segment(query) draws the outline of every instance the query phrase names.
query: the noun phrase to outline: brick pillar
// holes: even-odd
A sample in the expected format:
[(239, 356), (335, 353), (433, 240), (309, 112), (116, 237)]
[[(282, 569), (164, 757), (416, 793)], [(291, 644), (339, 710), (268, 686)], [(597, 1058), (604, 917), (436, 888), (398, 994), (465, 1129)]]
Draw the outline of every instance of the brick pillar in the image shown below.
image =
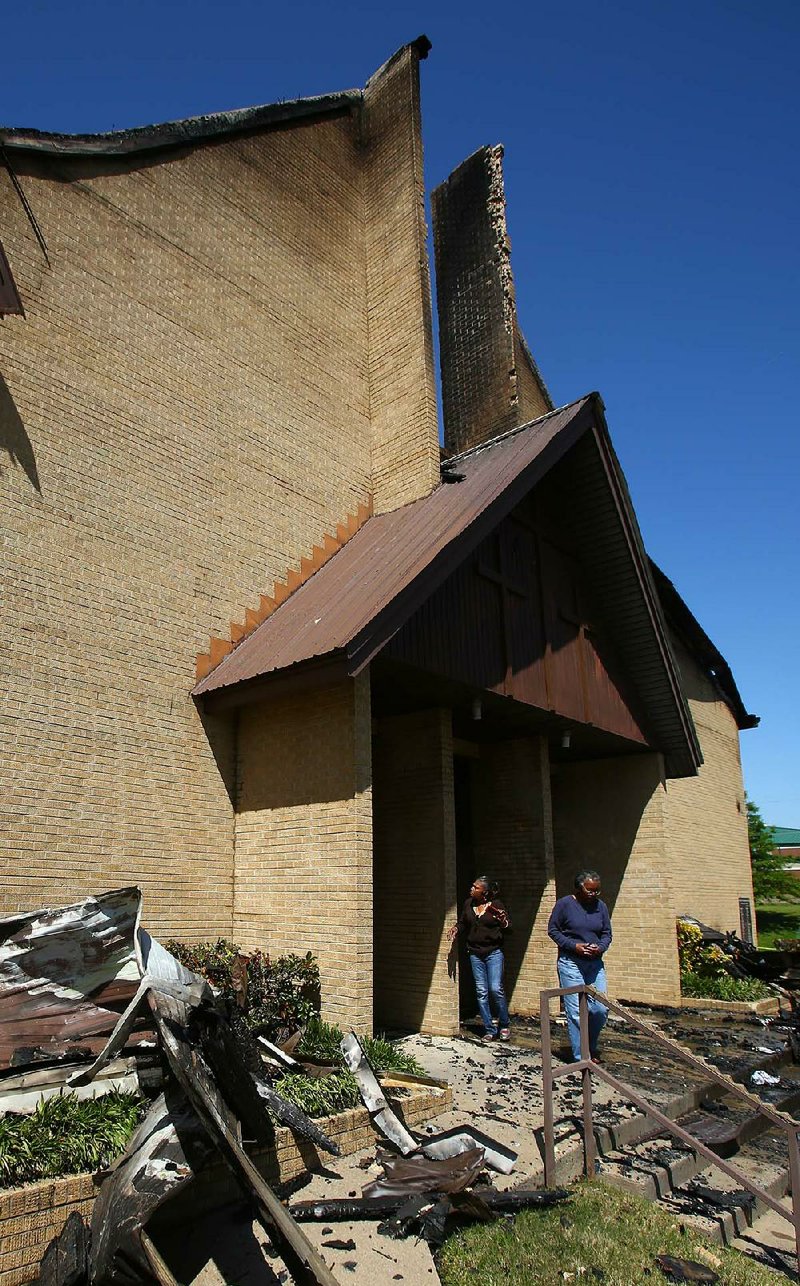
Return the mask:
[[(570, 892), (574, 875), (580, 867), (596, 867), (602, 878), (603, 896), (611, 911), (614, 940), (607, 960), (610, 995), (650, 1003), (677, 1002), (680, 994), (674, 899), (671, 885), (666, 832), (666, 798), (662, 756), (651, 753), (569, 765), (561, 764), (554, 768), (552, 790), (558, 896)], [(555, 950), (551, 978), (555, 980)]]
[(352, 681), (247, 707), (240, 715), (238, 797), (236, 820), (234, 938), (247, 948), (260, 948), (273, 954), (314, 952), (320, 962), (323, 1018), (368, 1034), (372, 1031), (372, 858), (370, 677), (366, 674)]
[(497, 880), (514, 925), (505, 942), (507, 992), (511, 1011), (526, 1014), (538, 1012), (539, 990), (552, 983), (546, 926), (554, 898), (554, 869), (548, 743), (543, 736), (481, 746), (480, 759), (472, 763), (471, 788), (475, 874), (484, 873)]
[(433, 355), (431, 296), (424, 207), (419, 72), (419, 58), (427, 56), (428, 43), (424, 37), (401, 50), (370, 79), (364, 91), (365, 215), (368, 357), (374, 505), (376, 513), (390, 510), (427, 494), (439, 483), (439, 442)]
[(458, 988), (446, 930), (455, 920), (456, 880), (451, 711), (435, 710), (381, 719), (373, 745), (374, 785), (375, 915), (375, 986), (376, 1024), (449, 1035), (458, 1029)]
[(552, 402), (518, 325), (506, 219), (501, 146), (482, 148), (465, 161), (432, 193), (432, 202), (443, 405), (446, 451), (451, 454), (460, 452), (552, 410)]

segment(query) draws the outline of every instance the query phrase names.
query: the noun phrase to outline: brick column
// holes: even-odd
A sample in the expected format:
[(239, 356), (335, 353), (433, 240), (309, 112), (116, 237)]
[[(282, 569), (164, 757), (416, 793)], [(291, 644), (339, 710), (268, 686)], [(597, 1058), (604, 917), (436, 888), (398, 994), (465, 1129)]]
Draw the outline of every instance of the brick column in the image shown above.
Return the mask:
[(450, 950), (446, 929), (455, 919), (456, 873), (451, 712), (435, 710), (381, 719), (373, 746), (375, 817), (374, 834), (375, 864), (375, 982), (376, 1024), (449, 1035), (458, 1029), (458, 993), (455, 972), (449, 968)]
[(365, 162), (364, 181), (368, 354), (374, 507), (378, 514), (427, 495), (439, 482), (439, 443), (433, 353), (431, 293), (426, 239), (419, 74), (419, 58), (427, 56), (427, 42), (423, 39), (402, 49), (371, 77), (364, 91), (363, 136)]
[[(558, 894), (569, 893), (576, 870), (583, 866), (596, 868), (602, 877), (604, 898), (611, 910), (614, 939), (608, 958), (609, 993), (620, 998), (652, 1003), (678, 1001), (680, 993), (674, 899), (671, 884), (666, 833), (666, 796), (661, 755), (651, 753), (569, 765), (559, 764), (553, 775), (553, 807)], [(555, 978), (555, 951), (551, 977)]]
[(320, 962), (323, 1018), (364, 1033), (372, 1032), (372, 827), (369, 675), (331, 687), (260, 703), (244, 710), (240, 716), (238, 799), (236, 819), (234, 938), (246, 947), (266, 950), (273, 954), (314, 952)]
[(552, 983), (546, 925), (555, 895), (548, 745), (544, 736), (481, 746), (480, 759), (473, 763), (471, 781), (475, 874), (486, 873), (499, 882), (501, 899), (508, 907), (514, 925), (505, 942), (506, 986), (511, 1011), (527, 1014), (538, 1012), (539, 989)]

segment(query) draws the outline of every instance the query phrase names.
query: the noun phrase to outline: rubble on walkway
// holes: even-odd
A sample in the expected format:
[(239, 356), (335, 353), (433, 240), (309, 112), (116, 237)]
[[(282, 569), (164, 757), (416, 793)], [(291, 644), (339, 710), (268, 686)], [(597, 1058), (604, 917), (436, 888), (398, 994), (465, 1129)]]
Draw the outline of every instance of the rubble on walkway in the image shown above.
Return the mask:
[[(339, 1151), (314, 1122), (273, 1090), (255, 1046), (240, 1028), (230, 1023), (207, 981), (188, 970), (141, 927), (141, 891), (129, 887), (56, 910), (48, 909), (0, 920), (0, 1066), (48, 1071), (51, 1088), (88, 1087), (117, 1055), (155, 1034), (165, 1062), (163, 1093), (155, 1100), (124, 1154), (105, 1179), (92, 1213), (90, 1238), (78, 1236), (74, 1220), (57, 1240), (43, 1270), (50, 1276), (67, 1263), (70, 1282), (115, 1283), (171, 1279), (146, 1231), (150, 1218), (215, 1151), (222, 1156), (257, 1209), (260, 1220), (297, 1282), (311, 1286), (335, 1286), (330, 1270), (250, 1160), (241, 1143), (241, 1134), (262, 1144), (274, 1139), (274, 1123), (266, 1108), (334, 1156)], [(5, 1111), (30, 1098), (31, 1085), (19, 1082), (4, 1091)]]

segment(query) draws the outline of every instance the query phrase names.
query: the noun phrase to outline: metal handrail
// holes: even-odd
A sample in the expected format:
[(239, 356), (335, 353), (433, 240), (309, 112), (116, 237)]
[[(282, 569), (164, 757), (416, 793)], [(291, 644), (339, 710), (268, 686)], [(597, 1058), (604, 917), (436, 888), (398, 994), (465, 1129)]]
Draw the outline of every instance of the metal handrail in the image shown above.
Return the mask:
[[(800, 1123), (761, 1102), (742, 1087), (698, 1057), (683, 1049), (653, 1025), (644, 1021), (593, 987), (585, 984), (564, 988), (545, 989), (540, 992), (540, 1007), (544, 1124), (544, 1155), (545, 1185), (549, 1187), (556, 1184), (553, 1089), (554, 1081), (580, 1072), (583, 1092), (584, 1172), (589, 1180), (595, 1176), (596, 1150), (593, 1121), (592, 1076), (597, 1076), (694, 1151), (698, 1152), (781, 1217), (793, 1224), (799, 1270), (800, 1263)], [(792, 1201), (791, 1213), (774, 1198), (751, 1179), (644, 1099), (638, 1092), (616, 1078), (602, 1065), (593, 1062), (589, 1055), (588, 1000), (590, 996), (714, 1081), (745, 1100), (767, 1119), (787, 1133)], [(581, 1045), (581, 1059), (560, 1068), (553, 1068), (550, 1024), (550, 1001), (554, 998), (578, 993)]]

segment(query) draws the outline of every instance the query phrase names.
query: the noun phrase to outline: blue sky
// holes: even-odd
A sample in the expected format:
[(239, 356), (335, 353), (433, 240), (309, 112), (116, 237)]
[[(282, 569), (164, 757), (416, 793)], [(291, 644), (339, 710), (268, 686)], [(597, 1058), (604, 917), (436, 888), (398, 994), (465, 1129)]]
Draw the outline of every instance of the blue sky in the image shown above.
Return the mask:
[(741, 735), (746, 787), (770, 823), (800, 827), (800, 595), (798, 585), (800, 446), (794, 382), (800, 347), (800, 259), (797, 68), (800, 64), (800, 4), (789, 0), (582, 0), (491, 6), (473, 2), (368, 7), (358, 3), (276, 5), (239, 0), (213, 6), (205, 0), (28, 1), (4, 13), (0, 122), (69, 132), (107, 130), (357, 86), (397, 47), (425, 31), (434, 47), (422, 70), (426, 176), (429, 190), (480, 144), (504, 142), (512, 251), (521, 323), (557, 405), (599, 388), (648, 548), (732, 666), (747, 707), (761, 716), (761, 728)]

